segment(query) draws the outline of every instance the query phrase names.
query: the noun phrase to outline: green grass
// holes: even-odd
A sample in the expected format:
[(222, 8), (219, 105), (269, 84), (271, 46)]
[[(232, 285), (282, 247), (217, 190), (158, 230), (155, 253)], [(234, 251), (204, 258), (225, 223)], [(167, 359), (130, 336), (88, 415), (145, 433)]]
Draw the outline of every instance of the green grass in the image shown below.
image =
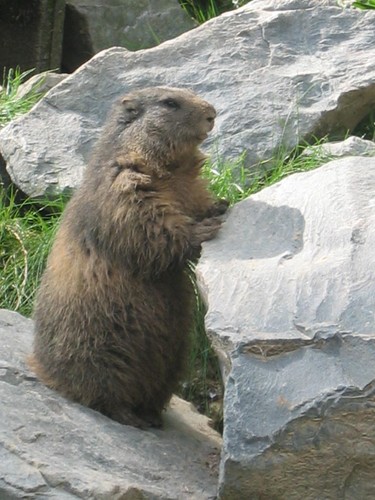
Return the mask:
[(0, 294), (1, 300), (0, 307), (17, 311), (26, 316), (31, 315), (35, 291), (39, 282), (57, 225), (58, 220), (64, 206), (64, 201), (60, 199), (53, 202), (43, 200), (43, 208), (28, 200), (21, 203), (16, 201), (15, 193), (6, 193), (5, 188), (0, 188)]
[(375, 0), (360, 0), (352, 3), (352, 7), (353, 6), (360, 9), (375, 9)]
[[(43, 200), (38, 203), (36, 200), (17, 201), (16, 191), (6, 190), (0, 183), (0, 307), (15, 310), (27, 316), (31, 314), (34, 296), (46, 259), (56, 227), (57, 221), (63, 209), (64, 203), (61, 198), (54, 201)], [(25, 82), (33, 70), (21, 73), (18, 69), (10, 69), (3, 79), (2, 88), (0, 92), (0, 126), (4, 125), (19, 115), (26, 113), (40, 98), (42, 94), (38, 90), (38, 84), (26, 96), (18, 97), (17, 92), (21, 84)]]
[(288, 153), (281, 147), (274, 157), (266, 161), (260, 163), (252, 169), (253, 174), (245, 165), (247, 156), (243, 155), (235, 161), (230, 162), (221, 160), (215, 165), (208, 161), (203, 168), (203, 176), (208, 179), (210, 188), (218, 197), (227, 199), (231, 205), (240, 201), (268, 186), (273, 184), (294, 173), (306, 171), (316, 168), (332, 158), (324, 152), (322, 147), (327, 139), (316, 139), (313, 140), (314, 147), (309, 154), (305, 154), (310, 144), (303, 142), (292, 151)]
[(2, 89), (0, 92), (0, 127), (5, 125), (19, 115), (23, 114), (30, 110), (33, 105), (40, 99), (42, 94), (38, 92), (38, 86), (41, 86), (42, 80), (36, 86), (32, 92), (21, 98), (16, 94), (20, 86), (30, 75), (35, 70), (30, 70), (22, 73), (17, 69), (10, 69), (7, 74), (3, 74)]
[(179, 0), (181, 7), (186, 11), (188, 15), (192, 17), (201, 24), (217, 16), (226, 11), (235, 9), (235, 4), (230, 0)]
[(208, 6), (202, 6), (197, 2), (193, 0), (181, 0), (180, 3), (183, 9), (192, 17), (201, 24), (212, 18), (217, 17), (220, 13), (219, 9), (216, 2), (214, 0), (210, 0)]

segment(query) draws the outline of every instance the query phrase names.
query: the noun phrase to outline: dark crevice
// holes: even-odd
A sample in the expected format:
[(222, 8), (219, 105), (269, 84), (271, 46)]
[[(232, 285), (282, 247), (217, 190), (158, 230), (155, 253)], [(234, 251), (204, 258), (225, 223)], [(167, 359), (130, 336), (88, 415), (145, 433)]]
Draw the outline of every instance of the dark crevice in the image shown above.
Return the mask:
[(354, 132), (351, 134), (366, 140), (375, 141), (375, 105), (370, 111), (358, 124), (353, 131)]
[(90, 36), (86, 18), (81, 14), (71, 5), (67, 4), (65, 10), (64, 33), (63, 40), (62, 61), (61, 66), (62, 72), (71, 73), (75, 71), (80, 66), (90, 59), (95, 54)]
[(12, 186), (12, 181), (6, 169), (6, 163), (2, 155), (0, 153), (0, 185), (4, 187), (6, 191), (7, 190)]
[(352, 135), (356, 131), (359, 124), (369, 116), (369, 112), (375, 109), (375, 83), (365, 87), (350, 91), (344, 94), (340, 97), (336, 108), (323, 114), (320, 120), (305, 140), (309, 140), (309, 137), (321, 138), (326, 137), (330, 140), (343, 140), (348, 134)]

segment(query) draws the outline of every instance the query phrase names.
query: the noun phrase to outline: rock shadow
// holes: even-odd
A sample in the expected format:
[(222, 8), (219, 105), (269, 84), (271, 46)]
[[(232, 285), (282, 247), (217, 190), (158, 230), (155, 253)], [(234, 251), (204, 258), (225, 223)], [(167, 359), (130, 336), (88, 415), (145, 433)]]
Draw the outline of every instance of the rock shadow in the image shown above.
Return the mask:
[(305, 220), (300, 210), (287, 206), (273, 206), (264, 202), (247, 199), (238, 204), (232, 209), (217, 241), (223, 250), (217, 258), (227, 260), (228, 258), (246, 260), (271, 258), (279, 255), (286, 259), (291, 258), (302, 250), (305, 225)]

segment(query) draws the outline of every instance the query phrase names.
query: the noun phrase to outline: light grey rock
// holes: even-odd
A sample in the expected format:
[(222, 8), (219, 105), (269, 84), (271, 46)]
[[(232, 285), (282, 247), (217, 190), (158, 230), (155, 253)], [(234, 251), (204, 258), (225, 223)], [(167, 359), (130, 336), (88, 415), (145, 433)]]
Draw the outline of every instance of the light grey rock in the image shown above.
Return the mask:
[(375, 498), (375, 231), (375, 158), (349, 157), (331, 162), (314, 171), (293, 175), (234, 206), (217, 238), (205, 244), (197, 270), (198, 282), (207, 303), (206, 329), (225, 363), (226, 383), (224, 410), (224, 435), (220, 479), (220, 498), (233, 500), (269, 498), (284, 500), (348, 499), (355, 500)]
[(216, 131), (205, 146), (215, 156), (236, 159), (245, 151), (248, 166), (269, 158), (282, 147), (285, 152), (294, 147), (301, 138), (314, 134), (319, 137), (331, 132), (351, 130), (368, 113), (375, 98), (375, 12), (339, 8), (334, 0), (322, 2), (315, 0), (254, 0), (241, 9), (225, 14), (173, 40), (154, 48), (133, 53), (121, 48), (115, 48), (102, 52), (57, 86), (27, 115), (5, 127), (0, 134), (0, 153), (13, 182), (32, 197), (50, 191), (61, 191), (79, 184), (84, 166), (112, 101), (120, 95), (132, 89), (155, 85), (167, 85), (189, 87), (215, 105), (218, 111)]
[(67, 0), (64, 33), (63, 67), (69, 72), (73, 71), (95, 54), (102, 50), (115, 46), (125, 47), (131, 50), (145, 49), (159, 44), (164, 41), (171, 39), (191, 29), (197, 25), (185, 12), (177, 0)]
[(0, 309), (0, 499), (5, 500), (26, 498), (41, 500), (53, 499), (148, 500), (164, 499), (173, 500), (188, 499), (201, 500), (214, 498), (217, 484), (216, 468), (221, 441), (217, 433), (208, 426), (206, 418), (192, 410), (189, 404), (175, 397), (165, 416), (165, 429), (145, 431), (121, 425), (96, 412), (66, 400), (39, 383), (25, 365), (25, 358), (31, 349), (33, 322), (13, 312)]
[(304, 155), (312, 155), (317, 153), (327, 157), (332, 157), (359, 156), (375, 156), (375, 142), (367, 140), (354, 136), (351, 136), (343, 141), (328, 142), (323, 144), (306, 148), (303, 152)]
[(69, 75), (62, 73), (56, 73), (48, 71), (34, 75), (18, 88), (16, 95), (17, 99), (24, 99), (32, 92), (43, 94), (47, 93), (49, 90), (65, 79)]

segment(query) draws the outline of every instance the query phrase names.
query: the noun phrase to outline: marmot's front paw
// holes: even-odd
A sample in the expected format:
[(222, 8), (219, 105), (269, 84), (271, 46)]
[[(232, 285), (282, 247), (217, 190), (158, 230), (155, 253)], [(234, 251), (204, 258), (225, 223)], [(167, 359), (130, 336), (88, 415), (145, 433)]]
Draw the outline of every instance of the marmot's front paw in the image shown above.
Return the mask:
[(227, 210), (229, 206), (229, 201), (225, 199), (218, 199), (214, 204), (212, 208), (212, 212), (213, 210), (212, 216), (223, 215)]
[(202, 221), (206, 218), (210, 218), (220, 216), (224, 214), (227, 210), (229, 206), (229, 202), (225, 199), (218, 199), (202, 214), (201, 214), (196, 218), (198, 221)]
[(220, 228), (223, 220), (219, 217), (209, 217), (211, 218), (206, 218), (201, 221), (194, 224), (192, 228), (192, 232), (191, 245), (196, 248), (200, 246), (202, 242), (210, 240), (214, 238), (217, 234)]

